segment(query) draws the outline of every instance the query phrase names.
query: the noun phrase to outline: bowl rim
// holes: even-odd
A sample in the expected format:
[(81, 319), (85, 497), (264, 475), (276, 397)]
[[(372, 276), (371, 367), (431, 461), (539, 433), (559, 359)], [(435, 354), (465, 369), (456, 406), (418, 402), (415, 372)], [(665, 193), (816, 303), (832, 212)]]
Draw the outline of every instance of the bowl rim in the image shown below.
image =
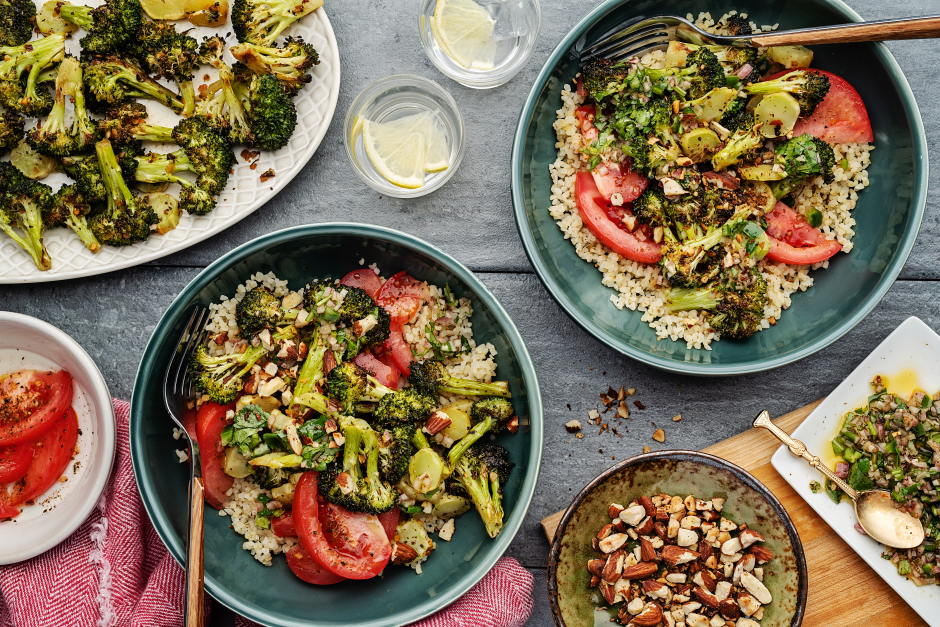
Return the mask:
[[(511, 153), (511, 196), (516, 226), (526, 254), (540, 281), (553, 299), (577, 325), (598, 340), (615, 350), (641, 362), (669, 372), (702, 376), (722, 376), (748, 374), (770, 370), (798, 361), (819, 351), (836, 341), (862, 321), (882, 299), (895, 281), (913, 248), (925, 211), (929, 173), (928, 151), (923, 121), (910, 85), (895, 59), (883, 42), (872, 42), (876, 53), (896, 83), (904, 104), (904, 110), (913, 127), (912, 140), (914, 154), (920, 156), (919, 165), (915, 165), (915, 181), (919, 179), (912, 200), (916, 227), (903, 234), (899, 242), (899, 252), (885, 270), (871, 298), (851, 316), (844, 319), (824, 337), (788, 355), (739, 365), (705, 364), (670, 360), (633, 347), (581, 315), (577, 307), (554, 279), (540, 255), (527, 221), (523, 195), (522, 158), (526, 130), (531, 123), (539, 93), (558, 64), (577, 40), (608, 13), (632, 0), (608, 0), (584, 16), (554, 48), (537, 76), (521, 110), (514, 135)], [(841, 0), (816, 0), (821, 4), (843, 14), (849, 21), (862, 22), (862, 17)]]
[[(489, 289), (464, 265), (435, 246), (407, 233), (384, 227), (358, 223), (335, 222), (296, 226), (263, 235), (230, 251), (197, 274), (172, 302), (161, 317), (149, 339), (136, 373), (130, 411), (130, 446), (134, 477), (147, 514), (168, 551), (181, 566), (183, 561), (183, 547), (168, 531), (170, 525), (165, 512), (155, 506), (151, 490), (143, 475), (143, 456), (141, 391), (145, 384), (145, 366), (152, 362), (163, 342), (157, 341), (160, 330), (167, 327), (177, 311), (192, 300), (198, 292), (232, 266), (251, 254), (308, 235), (349, 235), (395, 243), (432, 258), (474, 290), (503, 326), (503, 332), (518, 354), (518, 362), (526, 385), (530, 420), (530, 460), (526, 467), (518, 503), (499, 536), (492, 541), (490, 554), (468, 572), (465, 577), (449, 589), (404, 612), (367, 621), (346, 624), (368, 627), (393, 626), (414, 622), (432, 614), (454, 602), (480, 581), (503, 555), (522, 526), (532, 501), (540, 469), (544, 436), (542, 404), (537, 374), (525, 343), (512, 319)], [(229, 609), (264, 624), (291, 627), (301, 624), (293, 620), (276, 619), (269, 615), (260, 616), (220, 585), (215, 579), (206, 576), (205, 590)], [(315, 620), (305, 624), (312, 626), (319, 624)], [(167, 417), (167, 430), (173, 425)]]
[(557, 598), (558, 592), (556, 580), (558, 560), (561, 548), (561, 541), (570, 520), (587, 496), (595, 489), (613, 475), (628, 467), (651, 461), (674, 459), (693, 462), (726, 469), (767, 500), (784, 525), (793, 546), (800, 580), (797, 595), (797, 607), (790, 627), (800, 627), (805, 614), (808, 594), (808, 577), (807, 564), (801, 538), (789, 514), (775, 495), (751, 473), (735, 464), (720, 457), (699, 451), (677, 449), (640, 454), (622, 461), (608, 468), (588, 483), (574, 498), (560, 519), (551, 543), (547, 568), (547, 587), (550, 607), (556, 627), (567, 627), (560, 613)]
[[(0, 311), (0, 325), (11, 323), (31, 328), (57, 342), (79, 363), (89, 382), (87, 393), (101, 427), (95, 438), (95, 445), (102, 458), (102, 463), (97, 475), (93, 477), (89, 490), (82, 501), (70, 500), (74, 509), (67, 524), (62, 525), (53, 535), (15, 556), (13, 561), (0, 560), (0, 564), (14, 564), (44, 553), (65, 541), (88, 517), (95, 507), (111, 476), (114, 464), (117, 433), (116, 414), (108, 384), (96, 363), (82, 346), (72, 337), (54, 325), (29, 315), (12, 312)], [(68, 499), (56, 508), (69, 505)]]

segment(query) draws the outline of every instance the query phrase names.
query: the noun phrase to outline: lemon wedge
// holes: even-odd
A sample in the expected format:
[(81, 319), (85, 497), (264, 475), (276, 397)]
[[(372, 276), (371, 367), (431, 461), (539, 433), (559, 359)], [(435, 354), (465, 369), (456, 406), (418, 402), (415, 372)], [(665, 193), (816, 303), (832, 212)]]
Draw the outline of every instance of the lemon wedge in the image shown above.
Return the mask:
[(495, 21), (484, 7), (471, 0), (438, 0), (431, 23), (432, 33), (444, 52), (465, 68), (483, 70), (492, 70), (494, 66), (496, 47), (494, 36)]
[(390, 182), (404, 188), (415, 189), (424, 186), (424, 174), (445, 171), (449, 166), (449, 156), (446, 138), (430, 113), (419, 113), (384, 123), (379, 123), (366, 120), (356, 120), (356, 129), (361, 128), (366, 153), (380, 174)]

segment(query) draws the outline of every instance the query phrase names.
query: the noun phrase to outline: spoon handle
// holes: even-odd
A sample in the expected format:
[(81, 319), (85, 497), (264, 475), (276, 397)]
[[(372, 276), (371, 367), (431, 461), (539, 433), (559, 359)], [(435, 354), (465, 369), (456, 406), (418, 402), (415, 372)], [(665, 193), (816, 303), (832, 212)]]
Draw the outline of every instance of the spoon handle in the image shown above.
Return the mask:
[(757, 34), (750, 38), (755, 45), (762, 47), (799, 44), (806, 45), (931, 38), (940, 37), (940, 16), (934, 15), (915, 18), (907, 18), (875, 21), (832, 26), (810, 28)]
[(753, 427), (761, 427), (768, 430), (779, 440), (788, 447), (793, 455), (804, 459), (811, 465), (837, 484), (854, 502), (858, 497), (858, 493), (824, 464), (820, 461), (819, 457), (808, 452), (804, 443), (795, 439), (774, 424), (771, 420), (768, 412), (764, 410), (754, 419)]

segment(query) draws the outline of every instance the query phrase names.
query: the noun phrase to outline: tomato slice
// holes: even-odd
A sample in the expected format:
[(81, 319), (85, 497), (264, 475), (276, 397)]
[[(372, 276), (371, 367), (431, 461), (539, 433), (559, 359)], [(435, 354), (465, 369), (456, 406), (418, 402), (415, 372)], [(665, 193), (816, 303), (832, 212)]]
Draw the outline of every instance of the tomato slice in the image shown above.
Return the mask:
[(631, 202), (637, 198), (647, 187), (649, 180), (645, 177), (629, 169), (624, 172), (617, 164), (599, 164), (591, 173), (599, 192), (608, 203), (614, 193), (621, 193), (624, 203)]
[(577, 79), (576, 87), (576, 91), (577, 95), (583, 98), (587, 98), (587, 92), (583, 84), (583, 78), (580, 74)]
[(400, 377), (400, 373), (397, 367), (393, 367), (384, 363), (378, 359), (371, 352), (364, 352), (356, 356), (353, 361), (358, 365), (370, 372), (381, 382), (388, 387), (393, 389), (397, 389)]
[(186, 408), (182, 409), (182, 422), (188, 436), (191, 440), (196, 441), (197, 436), (196, 425), (196, 408)]
[(395, 365), (399, 372), (405, 375), (406, 377), (410, 375), (410, 365), (414, 358), (411, 348), (403, 338), (403, 324), (392, 323), (390, 327), (390, 334), (383, 346), (385, 356)]
[(318, 563), (336, 575), (357, 580), (372, 578), (383, 570), (391, 557), (391, 547), (383, 527), (375, 515), (349, 512), (337, 505), (319, 499), (316, 472), (305, 472), (296, 486), (293, 507), (294, 522), (302, 545)]
[(608, 216), (607, 209), (611, 207), (601, 195), (590, 172), (578, 172), (576, 176), (575, 189), (578, 209), (584, 223), (588, 228), (604, 245), (625, 258), (644, 263), (657, 263), (661, 257), (661, 245), (650, 239), (641, 242), (632, 232), (621, 228)]
[(20, 510), (0, 500), (0, 521), (8, 519), (14, 518), (20, 514)]
[(65, 370), (42, 372), (34, 370), (24, 370), (11, 374), (0, 381), (0, 446), (35, 440), (51, 429), (64, 414), (71, 404), (73, 393), (71, 376)]
[(7, 499), (9, 504), (15, 506), (34, 500), (45, 492), (59, 480), (74, 455), (79, 429), (77, 416), (73, 408), (69, 407), (61, 418), (40, 438), (30, 445), (34, 450), (33, 459), (25, 476), (18, 481), (12, 484), (12, 491)]
[(273, 532), (279, 537), (285, 538), (288, 537), (295, 537), (297, 536), (295, 524), (293, 518), (292, 513), (286, 513), (281, 516), (273, 518), (271, 527)]
[(394, 322), (407, 323), (416, 314), (422, 303), (428, 300), (430, 296), (429, 288), (426, 283), (417, 280), (402, 271), (394, 275), (384, 283), (376, 299), (377, 303), (386, 309)]
[(398, 507), (396, 507), (389, 511), (378, 515), (378, 519), (384, 530), (390, 542), (394, 539), (400, 517), (401, 512)]
[(820, 262), (830, 258), (843, 248), (836, 240), (827, 239), (820, 230), (810, 226), (800, 214), (782, 202), (777, 202), (773, 210), (765, 216), (768, 226), (767, 233), (771, 239), (771, 248), (766, 257), (774, 261), (797, 265), (806, 265)]
[(222, 406), (211, 402), (207, 402), (200, 406), (196, 418), (197, 441), (199, 446), (204, 493), (206, 499), (213, 508), (221, 510), (228, 498), (224, 493), (232, 487), (234, 479), (225, 473), (223, 469), (224, 449), (221, 443), (221, 432), (229, 422), (225, 417), (226, 412), (235, 408), (234, 404)]
[(356, 287), (364, 290), (371, 298), (375, 299), (382, 287), (382, 281), (373, 270), (367, 268), (352, 271), (343, 277), (340, 282), (343, 285), (350, 287)]
[(296, 544), (287, 551), (286, 556), (288, 565), (292, 572), (299, 578), (308, 583), (316, 585), (331, 585), (345, 580), (345, 578), (336, 574), (321, 566), (314, 560), (301, 544)]
[(26, 475), (34, 455), (34, 448), (28, 444), (22, 443), (20, 444), (0, 447), (0, 484), (9, 483), (17, 481)]
[(575, 114), (578, 119), (581, 128), (582, 134), (588, 141), (593, 141), (598, 138), (599, 132), (594, 125), (596, 110), (593, 105), (587, 105), (576, 108)]
[[(804, 70), (828, 76), (830, 83), (830, 89), (823, 101), (818, 105), (811, 116), (799, 119), (793, 130), (794, 137), (807, 133), (829, 143), (873, 142), (873, 134), (867, 110), (859, 94), (846, 80), (835, 74), (815, 68)], [(791, 71), (789, 70), (770, 75), (766, 80), (777, 78)]]

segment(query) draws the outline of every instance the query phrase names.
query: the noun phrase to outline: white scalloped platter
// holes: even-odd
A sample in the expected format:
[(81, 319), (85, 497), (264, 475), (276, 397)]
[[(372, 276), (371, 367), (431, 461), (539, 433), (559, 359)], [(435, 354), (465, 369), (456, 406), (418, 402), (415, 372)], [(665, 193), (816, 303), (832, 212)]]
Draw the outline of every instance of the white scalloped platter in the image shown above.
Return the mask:
[[(284, 34), (301, 37), (318, 51), (320, 63), (312, 69), (312, 79), (294, 99), (298, 117), (297, 127), (288, 145), (275, 152), (262, 151), (254, 171), (241, 155), (244, 146), (235, 146), (236, 165), (225, 190), (218, 196), (217, 206), (210, 214), (198, 217), (184, 214), (177, 228), (165, 235), (152, 235), (147, 241), (124, 247), (103, 246), (97, 253), (91, 253), (71, 231), (63, 227), (45, 231), (44, 241), (52, 261), (52, 270), (39, 271), (30, 258), (12, 239), (0, 232), (0, 284), (36, 283), (85, 277), (139, 265), (185, 249), (218, 233), (243, 219), (270, 200), (299, 173), (317, 150), (333, 117), (339, 93), (340, 77), (340, 62), (336, 39), (325, 9), (321, 7), (292, 25)], [(192, 29), (190, 34), (201, 42), (204, 35), (221, 33), (229, 45), (236, 43), (230, 23), (217, 29), (191, 27), (188, 22), (179, 21), (176, 30)], [(146, 105), (151, 113), (150, 123), (173, 126), (178, 119), (169, 109), (148, 101)], [(67, 43), (67, 53), (78, 55), (78, 41), (85, 33), (79, 30)], [(55, 188), (70, 179), (56, 172), (42, 181)], [(195, 87), (205, 83), (204, 74), (213, 74), (203, 67), (196, 74)], [(263, 183), (259, 176), (269, 169), (275, 170), (275, 176)], [(167, 152), (176, 146), (158, 148), (153, 146), (154, 152)], [(234, 62), (230, 54), (226, 52), (228, 63)], [(176, 194), (172, 185), (169, 192)]]

